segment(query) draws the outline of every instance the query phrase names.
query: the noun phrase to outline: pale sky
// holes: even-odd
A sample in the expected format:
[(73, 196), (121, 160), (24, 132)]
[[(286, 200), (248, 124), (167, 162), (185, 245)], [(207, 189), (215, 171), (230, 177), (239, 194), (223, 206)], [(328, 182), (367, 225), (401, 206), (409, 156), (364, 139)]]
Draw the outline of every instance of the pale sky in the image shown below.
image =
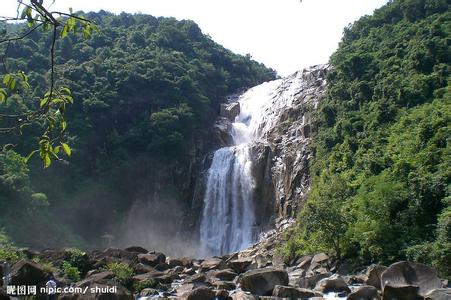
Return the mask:
[[(370, 14), (377, 8), (388, 2), (388, 0), (301, 0), (244, 0), (89, 0), (56, 0), (50, 10), (68, 11), (71, 6), (74, 11), (81, 10), (86, 12), (104, 10), (116, 13), (125, 12), (134, 13), (138, 12), (159, 16), (171, 16), (180, 19), (192, 19), (198, 24), (204, 33), (208, 34), (217, 42), (236, 53), (245, 54), (249, 53), (256, 60), (276, 70), (280, 75), (285, 76), (305, 67), (327, 62), (329, 57), (337, 47), (344, 27), (365, 14)], [(17, 0), (2, 0), (0, 15), (5, 16), (15, 16)], [(51, 4), (53, 0), (44, 0), (45, 7)]]

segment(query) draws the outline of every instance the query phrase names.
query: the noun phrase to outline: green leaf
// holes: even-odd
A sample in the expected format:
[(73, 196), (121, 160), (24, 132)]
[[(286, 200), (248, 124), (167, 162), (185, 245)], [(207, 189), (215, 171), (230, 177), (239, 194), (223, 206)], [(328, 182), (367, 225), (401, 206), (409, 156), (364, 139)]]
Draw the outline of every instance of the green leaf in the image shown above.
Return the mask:
[(65, 122), (64, 119), (61, 123), (61, 131), (65, 131), (65, 130), (67, 126), (66, 120)]
[(49, 98), (48, 97), (44, 97), (40, 102), (40, 108), (44, 107), (49, 102)]
[(48, 168), (51, 164), (51, 159), (49, 154), (47, 153), (46, 153), (43, 159), (44, 167), (44, 168)]
[(7, 93), (5, 89), (1, 88), (0, 89), (0, 103), (2, 103), (6, 102), (7, 97)]
[(69, 30), (67, 23), (66, 23), (63, 28), (60, 34), (60, 35), (61, 38), (65, 38), (68, 34), (68, 28)]
[(65, 143), (61, 143), (62, 148), (64, 152), (65, 152), (67, 156), (70, 156), (71, 154), (71, 148)]
[(3, 78), (3, 82), (5, 86), (7, 86), (12, 77), (11, 74), (5, 74)]

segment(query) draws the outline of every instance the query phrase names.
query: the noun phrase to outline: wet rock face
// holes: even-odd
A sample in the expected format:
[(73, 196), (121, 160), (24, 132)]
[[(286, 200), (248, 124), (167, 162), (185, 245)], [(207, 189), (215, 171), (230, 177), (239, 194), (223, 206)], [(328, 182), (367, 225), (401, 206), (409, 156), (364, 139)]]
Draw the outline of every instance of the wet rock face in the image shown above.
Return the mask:
[(230, 102), (232, 103), (227, 103), (221, 104), (220, 109), (220, 116), (223, 117), (224, 117), (231, 121), (234, 121), (235, 117), (240, 114), (240, 104), (237, 102)]
[(312, 156), (310, 145), (311, 140), (312, 114), (321, 100), (325, 97), (326, 85), (327, 65), (319, 65), (297, 72), (283, 80), (278, 89), (277, 94), (272, 103), (265, 108), (265, 121), (260, 128), (262, 136), (264, 141), (253, 146), (254, 168), (254, 173), (260, 175), (256, 177), (256, 207), (263, 207), (266, 211), (260, 212), (267, 220), (273, 216), (283, 218), (289, 218), (295, 215), (309, 187), (308, 163)]

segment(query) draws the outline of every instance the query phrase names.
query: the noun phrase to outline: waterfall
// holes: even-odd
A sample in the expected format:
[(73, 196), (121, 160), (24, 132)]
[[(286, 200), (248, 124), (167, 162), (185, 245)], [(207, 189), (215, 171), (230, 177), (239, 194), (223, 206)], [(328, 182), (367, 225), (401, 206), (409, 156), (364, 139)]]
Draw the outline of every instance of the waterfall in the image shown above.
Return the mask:
[(252, 143), (262, 137), (261, 129), (266, 119), (265, 110), (272, 104), (271, 100), (276, 97), (277, 88), (281, 83), (281, 79), (264, 83), (251, 89), (242, 95), (238, 101), (240, 105), (240, 113), (232, 124), (230, 133), (233, 138), (234, 146), (221, 148), (214, 153), (212, 163), (208, 171), (207, 185), (204, 197), (204, 203), (200, 228), (200, 256), (219, 255), (243, 249), (251, 245), (254, 241), (253, 229), (255, 218), (253, 195), (254, 183), (251, 173), (252, 162), (250, 156), (250, 147)]

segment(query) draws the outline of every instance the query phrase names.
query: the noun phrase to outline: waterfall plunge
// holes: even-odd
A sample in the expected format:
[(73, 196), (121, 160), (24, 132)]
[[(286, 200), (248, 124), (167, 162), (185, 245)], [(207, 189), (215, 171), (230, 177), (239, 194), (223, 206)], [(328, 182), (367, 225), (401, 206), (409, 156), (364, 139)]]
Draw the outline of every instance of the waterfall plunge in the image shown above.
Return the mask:
[(254, 243), (253, 228), (255, 217), (253, 199), (254, 182), (251, 173), (250, 145), (263, 136), (262, 130), (267, 118), (265, 111), (276, 96), (277, 89), (281, 83), (281, 79), (264, 83), (249, 90), (239, 98), (240, 112), (232, 126), (231, 133), (235, 145), (231, 147), (224, 147), (215, 152), (211, 166), (208, 172), (207, 186), (204, 198), (204, 205), (200, 229), (200, 255), (204, 257), (211, 255), (220, 255), (243, 249)]

